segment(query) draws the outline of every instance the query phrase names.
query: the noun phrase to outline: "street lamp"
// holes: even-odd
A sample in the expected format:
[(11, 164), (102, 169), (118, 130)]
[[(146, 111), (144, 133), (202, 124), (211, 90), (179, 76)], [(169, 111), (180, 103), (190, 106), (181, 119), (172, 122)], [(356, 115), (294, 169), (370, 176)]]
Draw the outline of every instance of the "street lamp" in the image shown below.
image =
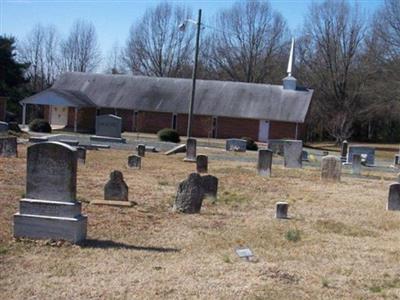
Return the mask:
[(195, 95), (196, 82), (197, 68), (198, 59), (199, 45), (200, 36), (201, 24), (201, 15), (202, 11), (203, 10), (199, 9), (198, 14), (198, 18), (197, 22), (193, 20), (189, 19), (186, 20), (178, 26), (179, 30), (184, 31), (188, 22), (192, 23), (196, 25), (197, 25), (196, 41), (195, 50), (194, 64), (192, 74), (192, 86), (190, 103), (189, 108), (188, 122), (187, 131), (187, 138), (191, 138), (192, 122), (193, 114), (193, 110)]

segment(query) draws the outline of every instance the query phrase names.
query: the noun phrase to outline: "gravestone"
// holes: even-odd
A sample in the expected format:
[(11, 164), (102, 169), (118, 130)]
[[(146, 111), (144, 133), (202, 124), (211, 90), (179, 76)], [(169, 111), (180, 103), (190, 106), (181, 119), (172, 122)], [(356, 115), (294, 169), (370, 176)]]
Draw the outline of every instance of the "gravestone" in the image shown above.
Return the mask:
[(348, 148), (348, 143), (346, 140), (342, 142), (341, 152), (341, 156), (340, 158), (342, 162), (345, 162), (347, 158)]
[(79, 145), (79, 141), (78, 140), (66, 139), (60, 139), (59, 141), (62, 143), (69, 144), (67, 145), (73, 146), (77, 146)]
[(196, 162), (196, 151), (197, 143), (196, 139), (192, 138), (188, 138), (186, 144), (186, 156), (184, 160), (184, 161), (189, 162)]
[(397, 176), (397, 182), (400, 183), (400, 173), (398, 173)]
[(243, 139), (227, 139), (226, 142), (226, 151), (231, 151), (244, 152), (246, 151), (247, 141)]
[(196, 160), (196, 169), (198, 173), (207, 173), (208, 171), (208, 157), (205, 155), (197, 155)]
[(186, 144), (183, 144), (179, 145), (169, 150), (164, 153), (165, 155), (169, 155), (179, 153), (185, 153), (186, 151)]
[(8, 131), (9, 127), (7, 122), (0, 121), (0, 135), (7, 135), (8, 133)]
[(137, 147), (137, 152), (140, 157), (145, 157), (146, 146), (143, 144), (139, 144)]
[(128, 157), (128, 166), (131, 168), (137, 169), (141, 169), (141, 156), (137, 155), (132, 155)]
[(218, 178), (214, 176), (210, 175), (206, 175), (201, 177), (202, 181), (202, 186), (204, 190), (204, 196), (216, 199), (217, 198), (218, 186)]
[(104, 188), (104, 200), (93, 200), (90, 204), (98, 205), (119, 206), (124, 206), (129, 207), (136, 203), (128, 200), (128, 187), (125, 181), (124, 181), (122, 172), (115, 170), (110, 173), (110, 177)]
[(394, 161), (394, 167), (399, 168), (400, 166), (400, 154), (395, 154)]
[(123, 178), (123, 176), (122, 172), (116, 170), (112, 172), (111, 171), (109, 180), (106, 184), (104, 188), (104, 199), (107, 200), (124, 201), (128, 201), (128, 187)]
[(279, 139), (272, 139), (268, 140), (268, 149), (272, 151), (273, 151), (274, 154), (277, 154), (282, 156), (284, 153), (284, 146), (285, 140)]
[(356, 175), (360, 175), (361, 173), (361, 154), (353, 154), (352, 163), (352, 174)]
[(77, 151), (78, 162), (85, 164), (86, 160), (86, 153), (87, 151), (85, 147), (76, 147)]
[(326, 156), (324, 156), (321, 161), (321, 178), (322, 180), (335, 181), (340, 181), (341, 173), (341, 163), (340, 159), (334, 156), (330, 155)]
[(0, 157), (16, 157), (17, 155), (17, 138), (13, 136), (6, 136), (4, 137), (0, 136)]
[(257, 170), (259, 175), (264, 176), (271, 176), (271, 172), (272, 162), (273, 152), (270, 150), (266, 149), (262, 149), (258, 151), (258, 155)]
[(370, 166), (372, 166), (374, 165), (375, 155), (375, 148), (363, 146), (355, 146), (351, 145), (353, 146), (349, 146), (348, 150), (347, 159), (347, 163), (350, 164), (352, 163), (353, 155), (356, 154), (366, 155), (366, 164)]
[(115, 142), (124, 143), (127, 141), (121, 137), (122, 127), (122, 120), (120, 117), (113, 115), (109, 114), (107, 115), (102, 115), (96, 116), (96, 135), (89, 138), (93, 141), (108, 142)]
[(389, 187), (389, 192), (387, 206), (387, 210), (400, 210), (400, 183), (391, 183)]
[(275, 217), (278, 219), (287, 219), (288, 207), (289, 206), (288, 203), (284, 202), (277, 202), (276, 205), (276, 212)]
[(77, 165), (77, 150), (70, 146), (57, 142), (43, 142), (28, 147), (27, 156), (27, 165), (26, 188), (25, 198), (20, 200), (20, 211), (14, 215), (14, 236), (38, 239), (46, 239), (65, 240), (75, 243), (81, 242), (86, 238), (87, 226), (87, 217), (81, 214), (81, 203), (77, 202), (76, 197)]
[(302, 161), (307, 161), (308, 163), (309, 159), (308, 156), (308, 152), (304, 150), (302, 152)]
[(284, 167), (289, 168), (301, 168), (302, 166), (302, 151), (303, 145), (301, 140), (286, 140), (284, 144)]
[(187, 179), (183, 181), (179, 184), (174, 206), (174, 210), (178, 212), (187, 213), (191, 214), (194, 213), (199, 213), (201, 208), (203, 199), (205, 195), (204, 191), (202, 178), (199, 174), (195, 173), (191, 173)]

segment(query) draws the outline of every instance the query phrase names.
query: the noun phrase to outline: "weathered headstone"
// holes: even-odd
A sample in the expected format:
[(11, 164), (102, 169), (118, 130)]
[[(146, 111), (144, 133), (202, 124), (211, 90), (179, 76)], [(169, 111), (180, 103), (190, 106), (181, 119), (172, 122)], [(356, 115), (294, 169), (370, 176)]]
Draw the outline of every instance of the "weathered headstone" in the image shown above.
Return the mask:
[(394, 161), (394, 167), (399, 168), (400, 166), (400, 154), (395, 154)]
[(361, 173), (361, 154), (353, 154), (352, 163), (352, 174), (356, 175), (360, 175)]
[(145, 157), (146, 146), (143, 144), (139, 144), (137, 147), (137, 152), (140, 157)]
[(272, 162), (273, 152), (270, 150), (266, 149), (262, 149), (258, 151), (258, 157), (257, 170), (259, 175), (264, 176), (271, 176), (271, 172)]
[(372, 166), (374, 165), (375, 157), (375, 149), (376, 148), (363, 146), (352, 145), (348, 147), (347, 162), (348, 164), (352, 163), (352, 159), (354, 154), (359, 154), (366, 155), (366, 164), (370, 166)]
[(288, 203), (284, 202), (277, 202), (276, 205), (276, 212), (275, 217), (278, 219), (287, 219), (288, 207), (289, 206)]
[(124, 201), (128, 201), (128, 187), (123, 178), (123, 176), (122, 172), (116, 170), (112, 172), (111, 171), (109, 180), (106, 184), (104, 188), (104, 199), (107, 200)]
[(13, 136), (6, 136), (4, 137), (0, 136), (0, 157), (16, 157), (17, 155), (17, 138)]
[(86, 160), (86, 155), (87, 149), (84, 147), (76, 147), (77, 151), (78, 162), (85, 164)]
[(141, 169), (141, 156), (137, 155), (132, 155), (128, 157), (128, 166), (131, 168), (137, 169)]
[(246, 151), (247, 141), (243, 139), (227, 139), (226, 142), (226, 151), (231, 151), (244, 152)]
[(184, 160), (184, 161), (189, 162), (196, 162), (196, 153), (197, 143), (196, 139), (192, 138), (188, 138), (186, 144), (186, 156)]
[(6, 135), (8, 132), (9, 126), (8, 128), (8, 123), (6, 122), (0, 121), (0, 135)]
[(302, 161), (307, 161), (308, 163), (309, 159), (308, 156), (308, 152), (304, 150), (302, 152)]
[(186, 152), (186, 144), (183, 144), (179, 145), (169, 150), (164, 153), (165, 155), (169, 155), (178, 153), (182, 153)]
[(43, 142), (28, 147), (27, 160), (26, 197), (20, 200), (20, 211), (14, 215), (14, 236), (38, 239), (45, 239), (66, 240), (77, 243), (85, 239), (87, 230), (87, 217), (81, 214), (81, 203), (76, 201), (77, 161), (77, 150), (70, 146), (57, 142)]
[(341, 156), (340, 158), (342, 162), (345, 162), (347, 158), (348, 148), (348, 143), (346, 140), (342, 142), (341, 151)]
[(112, 172), (111, 171), (109, 180), (106, 184), (104, 188), (104, 200), (100, 200), (96, 199), (89, 204), (99, 205), (118, 206), (125, 206), (129, 207), (136, 203), (128, 200), (128, 187), (125, 181), (124, 181), (122, 172), (116, 170)]
[(217, 198), (218, 188), (218, 178), (212, 175), (206, 175), (201, 177), (202, 181), (202, 186), (204, 190), (204, 193), (205, 197)]
[(341, 163), (340, 159), (334, 156), (330, 155), (326, 156), (324, 156), (321, 161), (321, 179), (326, 180), (336, 181), (340, 181), (341, 173)]
[(191, 173), (187, 179), (183, 181), (179, 184), (174, 206), (174, 210), (179, 212), (186, 213), (199, 213), (201, 208), (204, 197), (204, 191), (202, 177), (197, 173)]
[(400, 173), (398, 173), (397, 176), (397, 182), (400, 183)]
[(196, 160), (196, 169), (198, 173), (207, 173), (208, 171), (208, 157), (205, 155), (197, 155)]
[(387, 206), (387, 210), (400, 210), (400, 183), (392, 183), (389, 187), (389, 192)]
[(303, 145), (301, 140), (286, 140), (284, 144), (284, 166), (287, 168), (301, 168), (302, 166), (302, 151)]
[(102, 115), (96, 116), (96, 135), (89, 138), (94, 141), (113, 142), (120, 142), (125, 143), (125, 139), (121, 138), (122, 126), (122, 119), (117, 116), (109, 114), (110, 115)]

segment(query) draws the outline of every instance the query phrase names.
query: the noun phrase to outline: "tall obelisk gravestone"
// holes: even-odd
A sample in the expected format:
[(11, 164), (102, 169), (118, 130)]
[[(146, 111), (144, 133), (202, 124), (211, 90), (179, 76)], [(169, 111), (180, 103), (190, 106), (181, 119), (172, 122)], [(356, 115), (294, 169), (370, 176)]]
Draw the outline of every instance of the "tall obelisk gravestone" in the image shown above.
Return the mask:
[(77, 152), (76, 148), (57, 142), (45, 142), (32, 145), (28, 148), (27, 159), (26, 197), (20, 200), (20, 211), (14, 215), (14, 236), (36, 239), (43, 239), (66, 240), (74, 243), (78, 243), (86, 238), (87, 226), (87, 217), (81, 214), (81, 203), (76, 201), (77, 161)]

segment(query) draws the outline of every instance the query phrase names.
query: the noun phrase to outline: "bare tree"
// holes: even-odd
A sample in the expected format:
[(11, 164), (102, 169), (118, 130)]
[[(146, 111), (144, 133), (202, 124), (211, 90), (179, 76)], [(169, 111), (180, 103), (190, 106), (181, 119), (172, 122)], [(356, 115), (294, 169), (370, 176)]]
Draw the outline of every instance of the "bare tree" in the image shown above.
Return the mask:
[(115, 42), (110, 50), (107, 55), (106, 62), (105, 73), (112, 74), (122, 74), (126, 73), (123, 61), (123, 51), (120, 46), (118, 42)]
[(73, 25), (68, 36), (61, 44), (62, 67), (64, 71), (69, 71), (90, 72), (95, 70), (100, 64), (101, 60), (101, 56), (95, 28), (92, 23), (81, 20), (77, 20)]
[(54, 26), (44, 26), (38, 23), (27, 35), (25, 39), (19, 44), (19, 60), (30, 64), (27, 70), (27, 76), (30, 80), (33, 91), (40, 91), (50, 86), (54, 81), (59, 72), (57, 64), (58, 58), (59, 36)]
[(247, 1), (245, 2), (237, 2), (231, 8), (224, 10), (217, 15), (213, 32), (210, 36), (210, 40), (209, 67), (215, 73), (221, 73), (225, 78), (237, 81), (254, 82), (259, 82), (272, 81), (276, 80), (274, 72), (277, 68), (281, 69), (279, 73), (279, 82), (284, 72), (284, 68), (281, 64), (282, 51), (287, 51), (283, 44), (288, 41), (287, 36), (288, 31), (286, 23), (282, 16), (278, 13), (273, 11), (268, 2), (260, 1)]
[(306, 66), (303, 70), (303, 77), (308, 84), (315, 87), (315, 94), (313, 102), (313, 112), (318, 114), (320, 119), (328, 133), (339, 142), (350, 137), (352, 133), (352, 125), (362, 111), (362, 94), (367, 78), (362, 59), (363, 53), (363, 44), (365, 32), (365, 22), (357, 7), (351, 7), (347, 2), (328, 0), (322, 3), (311, 5), (305, 22), (303, 36), (300, 48), (300, 65)]
[(172, 77), (186, 75), (182, 73), (192, 56), (193, 46), (192, 47), (193, 30), (179, 31), (178, 28), (179, 24), (191, 16), (191, 11), (182, 6), (173, 6), (168, 3), (164, 2), (159, 4), (154, 8), (148, 9), (140, 21), (134, 24), (131, 28), (124, 53), (124, 61), (126, 65), (133, 74), (141, 74), (145, 75), (163, 77), (167, 76)]

